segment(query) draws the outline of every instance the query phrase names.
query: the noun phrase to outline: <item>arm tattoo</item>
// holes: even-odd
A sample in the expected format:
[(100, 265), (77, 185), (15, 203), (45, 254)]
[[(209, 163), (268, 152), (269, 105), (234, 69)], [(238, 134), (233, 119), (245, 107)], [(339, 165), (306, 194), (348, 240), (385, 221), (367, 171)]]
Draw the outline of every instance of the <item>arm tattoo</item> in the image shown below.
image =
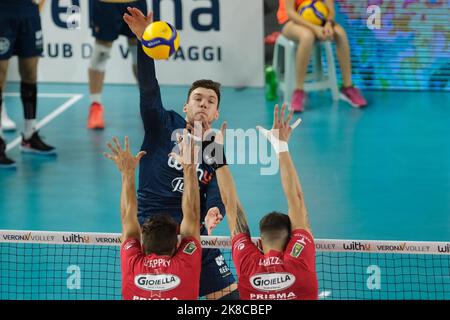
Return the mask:
[(241, 204), (237, 204), (237, 208), (236, 225), (233, 233), (232, 236), (235, 236), (240, 233), (250, 234), (250, 232), (245, 214), (243, 211), (243, 210), (240, 205)]

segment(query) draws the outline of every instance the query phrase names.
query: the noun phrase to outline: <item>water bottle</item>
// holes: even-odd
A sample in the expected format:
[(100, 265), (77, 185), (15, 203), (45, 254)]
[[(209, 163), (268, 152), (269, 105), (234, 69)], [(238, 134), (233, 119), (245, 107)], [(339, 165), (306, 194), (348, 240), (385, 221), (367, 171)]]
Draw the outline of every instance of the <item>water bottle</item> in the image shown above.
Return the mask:
[(273, 101), (277, 99), (277, 82), (276, 75), (275, 71), (272, 66), (267, 66), (265, 69), (266, 90), (266, 100), (271, 101)]

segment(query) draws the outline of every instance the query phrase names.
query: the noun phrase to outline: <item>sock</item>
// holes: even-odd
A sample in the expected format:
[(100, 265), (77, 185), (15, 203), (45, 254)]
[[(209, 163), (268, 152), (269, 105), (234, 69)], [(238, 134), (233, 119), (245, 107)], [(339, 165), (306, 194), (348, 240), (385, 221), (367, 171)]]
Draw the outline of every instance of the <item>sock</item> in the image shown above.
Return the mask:
[(36, 83), (32, 84), (21, 82), (21, 98), (24, 110), (24, 116), (25, 120), (37, 119), (36, 118), (37, 102), (37, 87)]
[(102, 94), (100, 93), (96, 94), (90, 94), (90, 97), (91, 103), (98, 102), (96, 103), (101, 103), (101, 100)]
[(27, 140), (33, 135), (36, 130), (36, 119), (26, 119), (25, 121), (23, 134), (25, 139)]

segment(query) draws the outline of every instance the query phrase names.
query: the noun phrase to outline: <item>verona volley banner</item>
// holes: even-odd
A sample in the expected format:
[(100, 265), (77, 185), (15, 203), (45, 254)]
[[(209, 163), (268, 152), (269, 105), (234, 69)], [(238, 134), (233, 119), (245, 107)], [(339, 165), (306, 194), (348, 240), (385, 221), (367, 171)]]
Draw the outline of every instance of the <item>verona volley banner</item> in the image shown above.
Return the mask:
[[(168, 61), (158, 61), (156, 65), (158, 79), (161, 84), (185, 85), (202, 78), (211, 78), (227, 86), (239, 86), (259, 87), (263, 86), (264, 45), (263, 40), (263, 0), (147, 0), (148, 8), (153, 10), (160, 19), (173, 24), (180, 33), (180, 50)], [(46, 0), (41, 11), (42, 26), (44, 41), (44, 52), (39, 64), (39, 81), (51, 82), (86, 83), (90, 58), (93, 50), (94, 39), (89, 25), (90, 13), (90, 0)], [(136, 83), (131, 68), (132, 60), (128, 50), (127, 39), (121, 35), (114, 43), (110, 59), (106, 68), (106, 83)], [(17, 59), (13, 58), (10, 65), (8, 80), (18, 81)]]

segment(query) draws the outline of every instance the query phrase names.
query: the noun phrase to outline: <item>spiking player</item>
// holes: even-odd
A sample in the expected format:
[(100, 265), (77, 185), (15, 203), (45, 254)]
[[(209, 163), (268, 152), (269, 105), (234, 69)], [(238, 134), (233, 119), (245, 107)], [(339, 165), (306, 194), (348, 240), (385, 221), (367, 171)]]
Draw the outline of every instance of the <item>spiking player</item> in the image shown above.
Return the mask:
[[(141, 224), (148, 218), (160, 212), (169, 212), (179, 224), (182, 216), (181, 205), (183, 186), (182, 166), (172, 157), (167, 160), (167, 155), (172, 151), (174, 144), (172, 138), (175, 131), (181, 128), (186, 128), (188, 122), (194, 128), (194, 122), (201, 122), (207, 130), (213, 121), (219, 117), (220, 89), (220, 84), (209, 80), (202, 80), (194, 82), (189, 91), (187, 101), (184, 106), (185, 118), (173, 111), (168, 111), (164, 109), (161, 98), (160, 88), (156, 78), (154, 61), (145, 54), (139, 45), (138, 52), (138, 80), (140, 91), (140, 109), (145, 131), (144, 139), (141, 150), (146, 151), (148, 156), (142, 159), (140, 166), (138, 196), (138, 217)], [(238, 299), (237, 287), (235, 280), (220, 251), (216, 249), (204, 249), (202, 257), (202, 268), (200, 288), (200, 296), (204, 296), (208, 299)], [(203, 235), (208, 234), (220, 221), (225, 213), (214, 172), (215, 165), (206, 165), (202, 163), (197, 166), (197, 173), (200, 183), (201, 215), (201, 221), (205, 221), (205, 227), (201, 229)], [(123, 18), (140, 41), (146, 27), (153, 21), (152, 12), (146, 16), (139, 10), (135, 8), (129, 8), (129, 13)]]

